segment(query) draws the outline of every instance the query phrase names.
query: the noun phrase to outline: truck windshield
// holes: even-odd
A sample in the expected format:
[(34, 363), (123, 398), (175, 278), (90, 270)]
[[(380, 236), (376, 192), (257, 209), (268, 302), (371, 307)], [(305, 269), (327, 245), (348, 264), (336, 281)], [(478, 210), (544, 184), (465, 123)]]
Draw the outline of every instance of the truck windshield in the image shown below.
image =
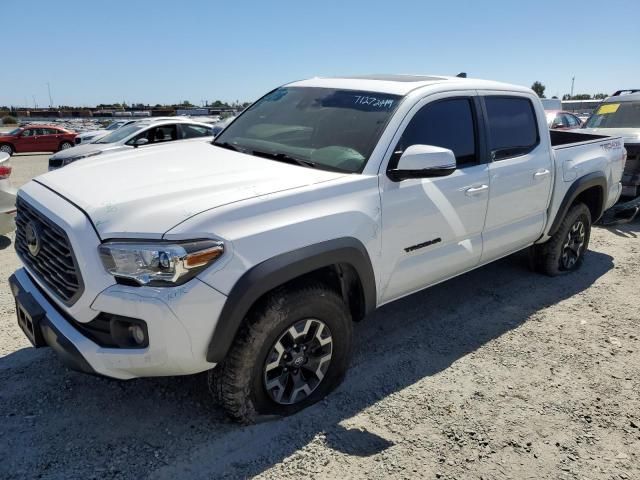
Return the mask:
[(596, 112), (589, 118), (585, 125), (585, 128), (640, 128), (640, 101), (634, 101), (632, 102), (606, 103), (600, 105)]
[(401, 96), (373, 92), (311, 87), (282, 87), (268, 94), (250, 107), (227, 127), (214, 141), (215, 145), (274, 160), (285, 161), (305, 166), (352, 173), (361, 172), (373, 150), (385, 125), (401, 100)]
[(135, 124), (128, 125), (118, 129), (107, 135), (94, 143), (101, 144), (115, 143), (124, 139), (137, 132), (149, 124), (144, 124), (133, 123)]

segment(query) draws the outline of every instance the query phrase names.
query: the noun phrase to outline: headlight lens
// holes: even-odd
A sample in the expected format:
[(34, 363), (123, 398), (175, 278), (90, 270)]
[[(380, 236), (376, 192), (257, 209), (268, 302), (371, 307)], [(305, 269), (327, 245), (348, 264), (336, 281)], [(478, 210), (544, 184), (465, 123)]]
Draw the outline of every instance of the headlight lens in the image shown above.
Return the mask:
[(211, 240), (197, 240), (188, 242), (166, 243), (151, 243), (131, 241), (117, 241), (104, 243), (99, 248), (100, 257), (106, 270), (117, 278), (130, 279), (141, 285), (162, 286), (172, 286), (184, 283), (192, 278), (221, 256), (225, 250), (222, 242)]

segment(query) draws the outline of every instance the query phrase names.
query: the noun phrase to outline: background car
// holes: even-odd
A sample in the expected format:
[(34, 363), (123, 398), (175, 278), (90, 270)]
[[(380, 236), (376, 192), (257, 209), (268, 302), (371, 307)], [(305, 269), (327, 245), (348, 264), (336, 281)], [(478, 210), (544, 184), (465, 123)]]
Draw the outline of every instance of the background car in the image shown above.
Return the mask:
[(568, 129), (579, 128), (582, 124), (581, 120), (575, 115), (569, 112), (561, 111), (546, 111), (546, 117), (549, 128), (562, 130), (563, 129)]
[(125, 126), (135, 122), (139, 120), (123, 120), (119, 121), (115, 121), (105, 128), (104, 129), (92, 130), (78, 134), (75, 138), (75, 144), (78, 145), (84, 143), (88, 143), (96, 140), (123, 126)]
[(635, 197), (640, 195), (640, 89), (619, 90), (611, 96), (604, 100), (584, 125), (580, 132), (611, 136), (622, 136), (627, 155), (622, 183), (623, 187), (622, 193), (623, 197)]
[(236, 117), (232, 116), (230, 116), (213, 124), (212, 131), (212, 135), (216, 136), (230, 124)]
[[(121, 120), (116, 120), (103, 129), (96, 129), (83, 132), (78, 134), (75, 139), (75, 144), (78, 145), (94, 142), (107, 135), (113, 131), (125, 126), (142, 121), (149, 121), (148, 118), (143, 119), (135, 118), (137, 119)], [(152, 121), (169, 120), (183, 120), (183, 118), (177, 117), (155, 117)]]
[(5, 134), (0, 134), (0, 151), (11, 155), (15, 153), (44, 152), (55, 152), (73, 147), (75, 142), (76, 133), (60, 127), (52, 125), (30, 125), (23, 127), (19, 127)]
[(150, 119), (137, 121), (116, 130), (94, 142), (76, 146), (52, 155), (49, 160), (49, 170), (54, 170), (78, 160), (107, 153), (142, 147), (148, 148), (161, 143), (213, 136), (211, 125), (177, 118), (169, 120), (154, 120)]
[(0, 235), (4, 235), (15, 230), (16, 198), (16, 190), (13, 188), (9, 179), (12, 171), (9, 154), (5, 152), (0, 152)]

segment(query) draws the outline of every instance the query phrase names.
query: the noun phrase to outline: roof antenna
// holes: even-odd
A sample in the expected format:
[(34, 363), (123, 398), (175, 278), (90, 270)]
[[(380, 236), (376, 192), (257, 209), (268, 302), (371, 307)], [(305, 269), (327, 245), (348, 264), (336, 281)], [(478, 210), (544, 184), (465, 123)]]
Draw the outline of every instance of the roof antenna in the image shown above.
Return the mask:
[(466, 72), (462, 72), (458, 74), (455, 76), (458, 78), (467, 78), (467, 74)]

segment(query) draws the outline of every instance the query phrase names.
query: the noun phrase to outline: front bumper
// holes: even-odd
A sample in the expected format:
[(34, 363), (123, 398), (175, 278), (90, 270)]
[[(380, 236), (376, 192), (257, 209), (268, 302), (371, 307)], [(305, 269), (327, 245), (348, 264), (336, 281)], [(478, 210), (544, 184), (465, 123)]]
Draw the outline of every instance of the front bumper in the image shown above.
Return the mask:
[[(196, 279), (180, 287), (162, 288), (131, 287), (120, 285), (114, 285), (101, 292), (90, 306), (97, 313), (104, 312), (143, 320), (147, 324), (149, 344), (146, 348), (107, 348), (100, 346), (84, 335), (65, 317), (69, 313), (63, 313), (48, 298), (32, 280), (26, 270), (22, 267), (9, 279), (11, 290), (18, 304), (31, 305), (25, 309), (35, 318), (35, 332), (25, 332), (36, 346), (50, 346), (67, 366), (85, 372), (121, 379), (142, 377), (193, 374), (213, 368), (215, 364), (206, 361), (206, 351), (219, 314), (227, 297)], [(26, 329), (18, 311), (19, 321), (24, 331)]]

